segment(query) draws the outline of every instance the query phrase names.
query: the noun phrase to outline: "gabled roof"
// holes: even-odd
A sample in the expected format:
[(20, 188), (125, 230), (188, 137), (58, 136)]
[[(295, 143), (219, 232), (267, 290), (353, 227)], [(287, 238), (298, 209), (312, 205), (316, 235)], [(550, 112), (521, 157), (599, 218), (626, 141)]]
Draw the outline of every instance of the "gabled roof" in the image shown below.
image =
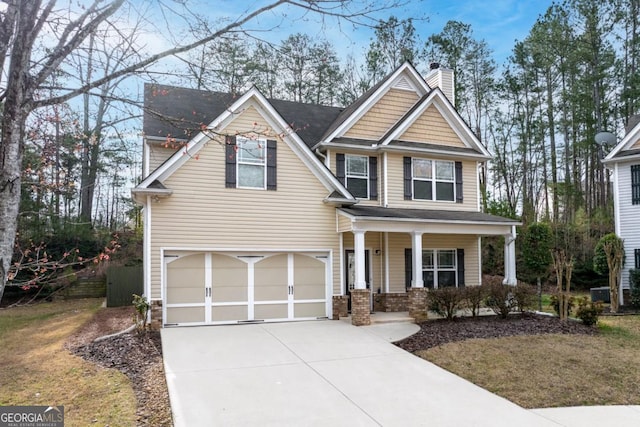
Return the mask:
[[(354, 203), (355, 199), (349, 192), (315, 155), (300, 137), (300, 129), (294, 128), (266, 98), (254, 87), (231, 103), (212, 108), (220, 114), (206, 125), (206, 129), (214, 129), (218, 132), (223, 132), (225, 127), (231, 123), (238, 113), (251, 106), (259, 110), (270, 127), (279, 134), (283, 135), (282, 138), (326, 188), (332, 193), (329, 202), (334, 202), (341, 197), (342, 203)], [(188, 142), (141, 182), (133, 191), (135, 196), (149, 193), (170, 176), (186, 162), (197, 154), (206, 144), (210, 138), (203, 132), (198, 131)], [(199, 102), (226, 101), (230, 99), (215, 93), (210, 96), (200, 97)], [(283, 111), (293, 112), (292, 108), (284, 103), (278, 104)], [(195, 110), (196, 106), (212, 109), (202, 104), (196, 104), (191, 108), (193, 117), (197, 117)], [(159, 113), (163, 110), (157, 107), (154, 111), (154, 117), (160, 118)], [(176, 91), (180, 95), (194, 94), (188, 91)], [(158, 131), (157, 122), (147, 128)], [(165, 110), (171, 110), (168, 105), (164, 105)], [(195, 122), (190, 120), (189, 127)], [(315, 132), (312, 126), (310, 133)], [(310, 109), (311, 113), (316, 110)], [(185, 112), (184, 107), (181, 112)], [(303, 130), (309, 131), (309, 128)]]
[(640, 151), (636, 148), (632, 148), (640, 139), (640, 120), (632, 128), (628, 129), (625, 136), (611, 151), (604, 159), (602, 163), (614, 163), (619, 160), (628, 160), (638, 158), (640, 158)]
[[(236, 102), (240, 98), (229, 93), (214, 92), (163, 85), (151, 84), (145, 84), (144, 91), (144, 110), (143, 131), (146, 138), (165, 140), (169, 137), (187, 141), (198, 133), (202, 125), (208, 125)], [(342, 113), (342, 108), (271, 99), (266, 100), (309, 147), (313, 146), (319, 140), (327, 128)]]
[(342, 136), (352, 126), (392, 87), (395, 85), (403, 86), (415, 90), (419, 97), (426, 95), (431, 89), (422, 77), (411, 63), (406, 62), (366, 92), (352, 104), (344, 110), (336, 120), (332, 123), (323, 136), (321, 142), (326, 142)]
[(487, 159), (491, 159), (491, 155), (459, 115), (451, 103), (442, 92), (439, 88), (435, 88), (429, 94), (422, 97), (380, 140), (381, 145), (388, 145), (394, 141), (398, 141), (403, 134), (430, 106), (434, 106), (440, 113), (467, 148), (476, 152)]

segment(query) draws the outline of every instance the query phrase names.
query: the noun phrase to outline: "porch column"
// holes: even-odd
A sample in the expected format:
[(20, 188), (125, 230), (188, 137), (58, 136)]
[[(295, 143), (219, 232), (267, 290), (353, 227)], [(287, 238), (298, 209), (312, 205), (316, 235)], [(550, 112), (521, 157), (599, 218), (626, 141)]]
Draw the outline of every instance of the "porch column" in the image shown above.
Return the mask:
[(366, 289), (365, 272), (365, 231), (353, 231), (354, 237), (354, 246), (355, 268), (355, 278), (354, 289)]
[(505, 236), (504, 257), (504, 265), (505, 275), (503, 283), (509, 285), (515, 286), (517, 283), (516, 270), (515, 242), (516, 236), (515, 225), (512, 229), (511, 233)]
[(418, 232), (412, 232), (412, 277), (411, 286), (418, 288), (423, 288), (424, 284), (422, 272), (423, 267), (422, 264), (422, 233)]
[(417, 323), (427, 319), (427, 290), (424, 286), (422, 271), (422, 232), (412, 232), (412, 274), (411, 287), (408, 293), (408, 303), (409, 315), (414, 318)]
[(355, 279), (354, 288), (351, 292), (351, 320), (353, 325), (357, 326), (370, 325), (370, 289), (366, 289), (365, 262), (365, 231), (353, 231), (354, 237), (355, 274)]

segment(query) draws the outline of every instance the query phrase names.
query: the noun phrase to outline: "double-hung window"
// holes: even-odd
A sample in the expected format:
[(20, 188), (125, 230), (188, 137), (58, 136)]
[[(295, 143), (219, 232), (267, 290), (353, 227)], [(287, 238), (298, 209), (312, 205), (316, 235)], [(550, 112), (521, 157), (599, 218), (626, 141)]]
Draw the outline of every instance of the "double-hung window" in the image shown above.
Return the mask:
[(345, 169), (346, 187), (355, 197), (365, 199), (369, 198), (369, 156), (346, 155), (345, 158), (346, 165)]
[(237, 137), (236, 143), (237, 145), (237, 187), (242, 188), (249, 188), (264, 189), (266, 180), (266, 140), (260, 139), (251, 139), (243, 137)]
[(631, 177), (631, 182), (632, 204), (635, 205), (640, 204), (640, 165), (633, 165), (630, 167)]
[(424, 286), (430, 288), (438, 288), (452, 286), (456, 286), (457, 282), (456, 278), (457, 268), (457, 253), (456, 249), (443, 249), (437, 250), (431, 249), (423, 250), (422, 258)]
[(451, 161), (433, 160), (417, 158), (412, 158), (412, 173), (413, 199), (420, 200), (455, 201), (455, 171), (454, 167), (455, 163)]

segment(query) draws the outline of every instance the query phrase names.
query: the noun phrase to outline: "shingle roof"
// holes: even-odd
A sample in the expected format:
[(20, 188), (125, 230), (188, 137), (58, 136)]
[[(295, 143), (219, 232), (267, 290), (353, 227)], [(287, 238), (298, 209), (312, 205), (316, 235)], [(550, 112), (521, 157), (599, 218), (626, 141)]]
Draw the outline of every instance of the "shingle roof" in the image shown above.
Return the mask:
[(455, 222), (457, 221), (462, 222), (499, 223), (510, 223), (514, 225), (519, 224), (519, 221), (508, 218), (493, 215), (480, 212), (466, 211), (436, 210), (416, 209), (394, 208), (389, 208), (374, 206), (354, 205), (354, 206), (338, 208), (339, 210), (356, 217), (367, 218), (383, 218), (394, 219), (417, 220), (425, 220)]
[[(143, 132), (148, 137), (171, 137), (188, 140), (197, 133), (202, 125), (207, 125), (220, 115), (236, 101), (237, 97), (227, 93), (213, 92), (163, 85), (145, 84), (144, 123)], [(295, 131), (300, 138), (310, 147), (314, 146), (324, 133), (327, 128), (338, 116), (341, 112), (342, 108), (269, 99), (271, 105)]]

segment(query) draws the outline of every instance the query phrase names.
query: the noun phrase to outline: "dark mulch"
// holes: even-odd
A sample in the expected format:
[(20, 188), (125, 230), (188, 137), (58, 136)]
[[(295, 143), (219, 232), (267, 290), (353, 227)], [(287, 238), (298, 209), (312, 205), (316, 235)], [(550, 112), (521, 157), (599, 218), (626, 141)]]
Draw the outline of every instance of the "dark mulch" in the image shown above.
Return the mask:
[(443, 320), (430, 320), (420, 324), (421, 328), (419, 332), (395, 344), (407, 351), (413, 352), (430, 348), (452, 342), (481, 338), (495, 338), (524, 335), (557, 334), (577, 334), (594, 335), (598, 332), (596, 327), (586, 326), (577, 321), (571, 320), (562, 323), (558, 318), (548, 316), (525, 313), (526, 314), (512, 314), (506, 319), (502, 319), (496, 316), (490, 316), (458, 318), (452, 321)]
[(73, 352), (86, 359), (106, 368), (114, 368), (122, 372), (130, 378), (136, 396), (138, 405), (136, 426), (172, 426), (172, 420), (166, 383), (163, 369), (161, 339), (159, 331), (149, 331), (142, 334), (134, 332), (121, 335), (73, 348)]

